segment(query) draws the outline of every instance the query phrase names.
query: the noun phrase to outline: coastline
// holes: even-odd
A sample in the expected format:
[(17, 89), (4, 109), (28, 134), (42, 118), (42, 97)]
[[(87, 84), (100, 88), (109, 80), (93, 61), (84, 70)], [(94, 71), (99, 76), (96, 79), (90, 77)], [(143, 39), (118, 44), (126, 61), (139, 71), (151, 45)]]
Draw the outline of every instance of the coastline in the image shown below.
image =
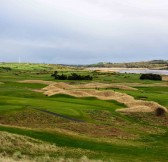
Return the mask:
[(86, 68), (86, 70), (94, 71), (107, 72), (119, 72), (121, 70), (151, 70), (147, 68), (114, 68), (100, 67), (102, 68), (98, 67), (92, 67), (90, 68)]

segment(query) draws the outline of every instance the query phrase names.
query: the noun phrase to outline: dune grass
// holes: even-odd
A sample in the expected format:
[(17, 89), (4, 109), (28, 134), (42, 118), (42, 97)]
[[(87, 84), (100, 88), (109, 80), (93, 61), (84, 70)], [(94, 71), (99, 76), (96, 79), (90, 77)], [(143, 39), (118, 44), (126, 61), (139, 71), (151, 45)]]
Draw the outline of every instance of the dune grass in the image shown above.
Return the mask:
[[(131, 158), (138, 159), (147, 160), (148, 158), (158, 160), (168, 160), (167, 153), (162, 147), (158, 146), (159, 147), (151, 146), (153, 147), (144, 146), (138, 147), (140, 146), (134, 147), (136, 146), (128, 146), (112, 144), (100, 142), (97, 141), (92, 139), (92, 140), (81, 138), (74, 137), (58, 133), (40, 132), (41, 131), (28, 130), (17, 128), (10, 127), (0, 126), (0, 131), (4, 131), (20, 135), (28, 136), (29, 137), (54, 144), (61, 147), (68, 147), (84, 149), (94, 151), (98, 153), (96, 157), (93, 155), (89, 157), (91, 158), (100, 158), (106, 160), (108, 156), (115, 155), (115, 157), (120, 157), (120, 159)], [(158, 136), (155, 137), (153, 136), (154, 139), (159, 140)], [(165, 137), (167, 137), (167, 134), (165, 134)]]
[(160, 86), (153, 86), (145, 87), (147, 86), (143, 87), (142, 86), (140, 87), (134, 87), (138, 89), (138, 91), (127, 90), (123, 90), (115, 89), (115, 91), (126, 93), (136, 98), (136, 99), (140, 99), (148, 101), (154, 101), (168, 108), (168, 99), (167, 101), (168, 95), (168, 87), (162, 86), (164, 87)]
[[(114, 110), (127, 107), (125, 105), (112, 100), (110, 101), (99, 100), (93, 97), (79, 98), (61, 94), (48, 97), (40, 93), (32, 91), (35, 89), (41, 89), (47, 85), (39, 84), (18, 83), (17, 81), (24, 80), (38, 79), (45, 80), (55, 80), (50, 76), (53, 71), (58, 69), (60, 73), (70, 74), (72, 72), (76, 72), (82, 74), (90, 74), (94, 76), (93, 82), (118, 83), (139, 83), (143, 85), (137, 87), (136, 85), (137, 91), (129, 90), (111, 89), (113, 90), (128, 94), (133, 96), (137, 99), (155, 101), (164, 106), (168, 107), (167, 97), (168, 99), (167, 87), (157, 86), (152, 86), (148, 87), (145, 85), (151, 85), (155, 83), (165, 84), (165, 82), (141, 81), (138, 74), (118, 74), (98, 73), (94, 74), (82, 69), (69, 68), (60, 66), (37, 64), (1, 64), (0, 66), (9, 67), (13, 70), (7, 71), (1, 70), (0, 82), (5, 83), (0, 85), (0, 121), (2, 121), (4, 125), (1, 123), (0, 127), (0, 131), (27, 137), (31, 137), (32, 139), (39, 140), (45, 143), (53, 144), (61, 148), (68, 148), (68, 150), (74, 150), (74, 152), (66, 151), (62, 153), (49, 154), (49, 156), (54, 157), (62, 156), (66, 158), (80, 158), (86, 154), (87, 154), (88, 158), (95, 159), (118, 161), (168, 161), (167, 153), (168, 149), (167, 145), (168, 137), (167, 118), (156, 117), (152, 114), (129, 115), (121, 114)], [(84, 123), (78, 123), (38, 113), (34, 108), (39, 108), (77, 119), (84, 120)], [(48, 122), (52, 121), (54, 126), (54, 127), (45, 128), (51, 124), (47, 123), (46, 127), (39, 127), (41, 120)], [(25, 128), (23, 123), (31, 120), (34, 121), (34, 126)], [(32, 155), (31, 156), (29, 151), (23, 150), (23, 154), (33, 157), (43, 154), (43, 152)], [(66, 81), (72, 84), (80, 84), (81, 82), (77, 81)], [(11, 154), (11, 150), (3, 150), (0, 145), (0, 150)], [(84, 151), (82, 154), (75, 150), (80, 149)], [(102, 136), (101, 132), (107, 132)], [(11, 126), (5, 125), (6, 124), (11, 123)], [(98, 135), (93, 134), (97, 131)], [(81, 81), (84, 83), (89, 81)], [(26, 117), (25, 113), (29, 113)], [(89, 132), (84, 133), (85, 130)], [(101, 136), (98, 136), (100, 132)], [(163, 123), (158, 123), (163, 121)]]

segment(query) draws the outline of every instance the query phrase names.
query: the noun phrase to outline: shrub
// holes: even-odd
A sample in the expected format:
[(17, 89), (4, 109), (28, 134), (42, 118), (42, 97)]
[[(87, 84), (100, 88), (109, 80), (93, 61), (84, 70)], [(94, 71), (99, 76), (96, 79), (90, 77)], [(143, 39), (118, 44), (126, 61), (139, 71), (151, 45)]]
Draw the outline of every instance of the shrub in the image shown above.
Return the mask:
[(13, 69), (9, 67), (0, 67), (0, 70), (9, 71), (11, 71)]
[(164, 116), (166, 112), (165, 111), (164, 109), (159, 107), (159, 108), (156, 109), (156, 115), (159, 116)]
[(142, 74), (140, 77), (141, 80), (160, 80), (161, 82), (162, 78), (160, 75), (156, 74)]
[(91, 80), (94, 78), (92, 76), (88, 75), (83, 75), (85, 76), (77, 74), (76, 73), (72, 73), (72, 74), (68, 76), (63, 74), (62, 75), (58, 75), (56, 70), (54, 73), (55, 74), (50, 75), (56, 79), (61, 80)]

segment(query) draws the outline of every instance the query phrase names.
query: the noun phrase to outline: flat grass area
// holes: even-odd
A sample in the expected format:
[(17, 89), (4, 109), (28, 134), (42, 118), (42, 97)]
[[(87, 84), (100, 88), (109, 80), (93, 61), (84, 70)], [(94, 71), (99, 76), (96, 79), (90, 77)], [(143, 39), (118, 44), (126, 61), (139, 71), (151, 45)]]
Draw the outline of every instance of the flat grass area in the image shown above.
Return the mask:
[[(168, 142), (168, 118), (166, 114), (164, 117), (158, 117), (152, 113), (122, 114), (115, 111), (117, 109), (126, 108), (126, 106), (113, 100), (99, 100), (93, 97), (79, 98), (60, 94), (49, 97), (33, 90), (44, 88), (47, 85), (39, 84), (20, 83), (17, 81), (26, 80), (43, 80), (54, 81), (51, 75), (56, 69), (61, 73), (68, 74), (75, 72), (81, 74), (88, 74), (94, 77), (93, 81), (65, 81), (74, 84), (78, 84), (90, 82), (113, 83), (127, 84), (136, 83), (138, 84), (131, 86), (138, 89), (136, 90), (125, 90), (110, 88), (112, 90), (128, 94), (138, 99), (157, 102), (162, 105), (168, 108), (168, 86), (164, 85), (168, 82), (145, 81), (141, 81), (138, 74), (115, 74), (91, 72), (80, 69), (69, 67), (40, 64), (7, 64), (0, 64), (0, 82), (4, 83), (0, 85), (0, 131), (33, 138), (34, 139), (39, 140), (45, 143), (53, 144), (62, 148), (67, 148), (68, 150), (79, 149), (83, 150), (82, 155), (79, 151), (73, 152), (67, 151), (56, 153), (47, 153), (49, 157), (80, 158), (85, 155), (89, 158), (92, 159), (107, 161), (158, 161), (168, 161), (167, 153), (168, 149), (167, 140)], [(37, 109), (45, 110), (72, 118), (85, 121), (83, 122), (77, 122), (42, 112), (38, 111)], [(40, 156), (45, 152), (38, 153), (33, 155), (27, 150), (19, 150), (25, 155), (33, 158)], [(5, 155), (9, 156), (15, 152), (9, 148), (0, 147), (0, 152), (5, 152)], [(6, 69), (3, 67), (9, 67), (12, 69)], [(159, 82), (159, 86), (155, 85)]]

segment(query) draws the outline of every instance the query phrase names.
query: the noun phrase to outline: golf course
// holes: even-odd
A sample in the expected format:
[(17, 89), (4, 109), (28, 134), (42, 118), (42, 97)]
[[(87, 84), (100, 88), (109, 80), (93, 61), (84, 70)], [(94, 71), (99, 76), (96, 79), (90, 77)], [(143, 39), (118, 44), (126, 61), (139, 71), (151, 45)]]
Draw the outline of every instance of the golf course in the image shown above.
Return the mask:
[[(167, 76), (162, 76), (162, 81), (150, 80), (140, 80), (140, 74), (131, 74), (125, 73), (93, 71), (83, 67), (78, 67), (48, 64), (14, 63), (0, 63), (0, 161), (5, 162), (16, 162), (14, 161), (28, 162), (32, 161), (39, 162), (51, 162), (55, 161), (80, 162), (104, 161), (109, 162), (164, 162), (168, 161), (167, 151), (168, 153), (168, 116), (167, 112), (168, 104), (168, 83)], [(83, 76), (91, 76), (93, 80), (63, 80), (55, 79), (52, 75), (55, 71), (60, 75), (64, 75), (68, 76), (74, 73)]]

